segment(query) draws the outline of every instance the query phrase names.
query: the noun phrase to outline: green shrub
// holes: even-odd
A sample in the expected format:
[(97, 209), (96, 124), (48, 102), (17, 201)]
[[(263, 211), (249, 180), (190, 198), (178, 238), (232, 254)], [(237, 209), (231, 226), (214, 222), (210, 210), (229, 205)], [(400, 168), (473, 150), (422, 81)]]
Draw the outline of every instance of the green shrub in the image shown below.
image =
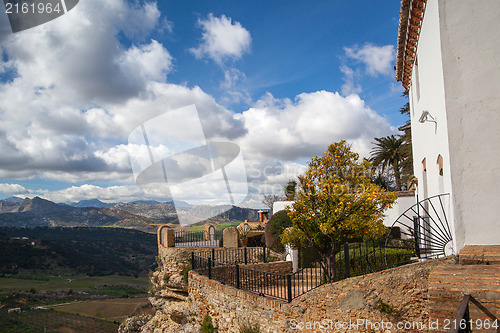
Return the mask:
[(378, 301), (378, 307), (381, 312), (386, 314), (388, 315), (392, 314), (394, 309), (393, 306), (394, 305), (390, 305), (384, 302), (380, 299)]
[(164, 274), (163, 279), (164, 282), (167, 283), (169, 282), (170, 276), (169, 274)]
[(269, 229), (270, 233), (274, 236), (275, 240), (274, 245), (272, 249), (277, 252), (284, 252), (284, 247), (281, 243), (279, 237), (283, 232), (287, 228), (293, 226), (289, 216), (287, 210), (282, 210), (273, 214), (269, 222)]
[(212, 322), (212, 318), (207, 314), (208, 315), (205, 315), (203, 322), (201, 326), (201, 331), (204, 333), (214, 333), (215, 331), (215, 329)]

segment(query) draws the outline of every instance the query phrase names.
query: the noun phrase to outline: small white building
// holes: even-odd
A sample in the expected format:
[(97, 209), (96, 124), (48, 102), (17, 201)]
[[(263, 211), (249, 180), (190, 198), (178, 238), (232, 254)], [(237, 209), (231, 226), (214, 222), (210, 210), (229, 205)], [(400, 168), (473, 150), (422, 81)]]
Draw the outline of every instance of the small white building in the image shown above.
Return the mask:
[(409, 92), (410, 99), (414, 173), (418, 180), (418, 195), (420, 200), (444, 193), (450, 193), (446, 219), (450, 224), (456, 253), (465, 245), (491, 245), (500, 244), (500, 207), (497, 196), (500, 179), (500, 0), (401, 0), (401, 7), (397, 51), (396, 78)]

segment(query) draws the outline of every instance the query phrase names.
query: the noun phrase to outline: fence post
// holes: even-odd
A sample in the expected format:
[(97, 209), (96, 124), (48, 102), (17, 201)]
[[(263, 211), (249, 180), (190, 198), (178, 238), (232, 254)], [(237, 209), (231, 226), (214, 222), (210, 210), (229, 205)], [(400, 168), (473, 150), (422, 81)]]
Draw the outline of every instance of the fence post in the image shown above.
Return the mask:
[(266, 246), (264, 243), (263, 248), (263, 260), (265, 264), (267, 262), (266, 253)]
[(346, 241), (344, 244), (344, 254), (345, 272), (345, 278), (349, 278), (350, 276), (350, 266), (349, 249), (349, 245)]
[(413, 218), (414, 229), (414, 233), (415, 251), (417, 256), (420, 260), (421, 256), (419, 242), (419, 217), (415, 216)]
[(192, 252), (191, 255), (191, 266), (192, 270), (195, 270), (196, 269), (194, 256), (194, 252)]
[(211, 262), (211, 258), (207, 258), (208, 262), (208, 278), (211, 279), (211, 268), (212, 264)]
[(286, 275), (287, 283), (287, 294), (288, 302), (290, 303), (292, 300), (292, 290), (291, 275), (289, 274)]
[(247, 247), (244, 247), (244, 264), (246, 265), (248, 264), (247, 255)]
[(240, 289), (240, 282), (239, 265), (237, 264), (235, 265), (236, 271), (236, 288), (239, 289)]
[(211, 259), (214, 260), (215, 260), (215, 250), (213, 247), (211, 251), (211, 257), (212, 255)]

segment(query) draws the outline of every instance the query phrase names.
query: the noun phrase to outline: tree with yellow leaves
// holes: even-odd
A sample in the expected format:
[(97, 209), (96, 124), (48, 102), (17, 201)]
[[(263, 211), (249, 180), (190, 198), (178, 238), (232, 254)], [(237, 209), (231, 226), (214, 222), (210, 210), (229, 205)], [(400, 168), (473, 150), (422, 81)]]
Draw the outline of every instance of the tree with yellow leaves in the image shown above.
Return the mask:
[(288, 213), (292, 221), (292, 226), (284, 231), (280, 237), (283, 244), (291, 244), (298, 247), (305, 246), (313, 246), (322, 256), (321, 264), (327, 273), (327, 279), (331, 281), (335, 279), (335, 256), (343, 242), (362, 237), (378, 237), (385, 233), (385, 228), (382, 222), (384, 215), (384, 210), (396, 200), (396, 196), (392, 193), (386, 191), (371, 181), (372, 168), (369, 160), (359, 161), (359, 155), (351, 150), (350, 146), (344, 141), (330, 145), (327, 150), (322, 156), (313, 158), (308, 165), (308, 169), (303, 175), (299, 176), (299, 186), (297, 199)]

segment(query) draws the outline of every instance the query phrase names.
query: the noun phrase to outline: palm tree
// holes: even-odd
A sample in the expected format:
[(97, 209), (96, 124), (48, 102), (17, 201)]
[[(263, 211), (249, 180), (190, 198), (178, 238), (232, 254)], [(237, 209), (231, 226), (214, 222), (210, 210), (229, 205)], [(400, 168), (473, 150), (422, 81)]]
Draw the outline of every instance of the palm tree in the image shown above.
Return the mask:
[(376, 166), (381, 166), (383, 172), (388, 166), (391, 166), (393, 171), (397, 190), (399, 191), (402, 189), (401, 178), (401, 163), (405, 160), (405, 156), (403, 146), (403, 142), (402, 138), (398, 138), (393, 135), (380, 138), (375, 138), (374, 147), (371, 152), (370, 161)]

